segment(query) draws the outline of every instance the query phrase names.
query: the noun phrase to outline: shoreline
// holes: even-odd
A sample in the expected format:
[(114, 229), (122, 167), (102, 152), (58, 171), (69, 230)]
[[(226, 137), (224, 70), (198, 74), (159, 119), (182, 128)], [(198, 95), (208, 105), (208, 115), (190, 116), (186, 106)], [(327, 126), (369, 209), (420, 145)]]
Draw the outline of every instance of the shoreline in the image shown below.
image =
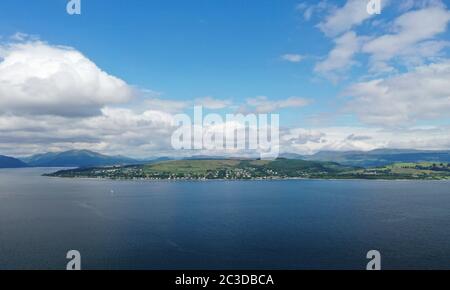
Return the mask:
[(303, 178), (299, 177), (279, 178), (264, 178), (242, 179), (160, 179), (138, 178), (118, 178), (96, 177), (66, 177), (56, 176), (40, 175), (43, 177), (59, 179), (84, 180), (111, 181), (121, 181), (125, 182), (128, 181), (143, 182), (141, 181), (150, 182), (208, 182), (221, 181), (225, 182), (229, 181), (234, 182), (264, 181), (292, 181), (296, 180), (313, 181), (381, 181), (385, 182), (392, 181), (401, 182), (416, 181), (439, 182), (450, 182), (450, 178), (444, 179), (381, 179), (349, 178)]

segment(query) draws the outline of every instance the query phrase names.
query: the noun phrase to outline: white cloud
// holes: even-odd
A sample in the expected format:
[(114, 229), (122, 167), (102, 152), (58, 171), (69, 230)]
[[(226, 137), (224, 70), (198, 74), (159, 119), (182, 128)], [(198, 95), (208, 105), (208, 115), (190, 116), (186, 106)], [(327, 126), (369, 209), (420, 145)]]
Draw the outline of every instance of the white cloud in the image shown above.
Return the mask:
[[(318, 26), (327, 36), (331, 37), (335, 37), (343, 33), (348, 31), (354, 27), (359, 25), (368, 19), (372, 17), (367, 11), (367, 6), (368, 2), (359, 0), (347, 0), (344, 6), (333, 10), (325, 19), (325, 20), (318, 24)], [(387, 5), (388, 1), (384, 1), (384, 5)]]
[(148, 108), (148, 109), (161, 111), (169, 113), (178, 113), (183, 111), (194, 106), (201, 106), (206, 109), (210, 109), (214, 110), (227, 108), (233, 104), (230, 100), (217, 99), (209, 96), (201, 98), (198, 98), (193, 101), (176, 100), (170, 99), (166, 99), (155, 97), (149, 98), (144, 101), (144, 107)]
[(305, 20), (308, 21), (316, 14), (321, 13), (333, 8), (334, 6), (329, 3), (325, 0), (323, 0), (316, 4), (313, 4), (306, 2), (301, 3), (296, 6), (296, 10), (302, 12)]
[(394, 33), (382, 35), (371, 40), (364, 44), (361, 51), (371, 55), (372, 70), (379, 71), (389, 71), (394, 69), (388, 65), (389, 61), (395, 58), (403, 58), (407, 60), (414, 58), (419, 61), (424, 58), (429, 58), (438, 55), (440, 51), (449, 44), (445, 41), (429, 41), (439, 34), (445, 32), (450, 18), (450, 12), (443, 7), (439, 6), (433, 6), (422, 9), (408, 12), (402, 15), (395, 20), (391, 28)]
[[(99, 114), (102, 107), (109, 104), (116, 104), (129, 101), (133, 94), (133, 90), (123, 81), (116, 77), (110, 75), (103, 71), (81, 53), (73, 48), (50, 45), (44, 42), (35, 40), (0, 45), (0, 112), (7, 112), (17, 114), (46, 114), (66, 116), (83, 116)], [(23, 35), (19, 35), (21, 40), (25, 39)]]
[(404, 61), (419, 65), (419, 64), (423, 64), (423, 59), (429, 59), (433, 60), (437, 57), (441, 57), (445, 55), (442, 52), (444, 49), (450, 46), (450, 42), (446, 41), (434, 40), (426, 41), (420, 43), (413, 47), (405, 48), (402, 53), (403, 59)]
[[(58, 116), (22, 116), (0, 115), (0, 151), (4, 154), (15, 156), (23, 156), (34, 153), (75, 149), (88, 149), (108, 154), (120, 154), (135, 157), (147, 157), (167, 155), (172, 156), (184, 156), (194, 154), (208, 154), (242, 156), (256, 154), (253, 152), (236, 150), (232, 151), (173, 151), (170, 142), (172, 133), (175, 128), (173, 116), (164, 112), (150, 110), (139, 113), (129, 109), (103, 108), (101, 116), (97, 116), (82, 118), (70, 118)], [(449, 127), (420, 127), (400, 130), (365, 127), (324, 127), (312, 129), (298, 128), (281, 130), (281, 152), (295, 152), (301, 154), (310, 154), (323, 150), (370, 150), (378, 148), (446, 149), (450, 147)], [(221, 131), (225, 123), (212, 128), (206, 128), (207, 131)], [(226, 126), (232, 127), (227, 122)]]
[(392, 77), (354, 84), (348, 89), (347, 94), (353, 97), (351, 102), (348, 105), (348, 109), (352, 112), (356, 113), (363, 122), (370, 124), (375, 124), (385, 126), (401, 126), (410, 125), (417, 121), (450, 117), (450, 59), (445, 62), (421, 66), (412, 71)]
[[(88, 149), (108, 154), (120, 154), (135, 157), (144, 157), (160, 155), (207, 154), (227, 154), (219, 151), (186, 152), (173, 151), (170, 144), (171, 134), (175, 128), (172, 113), (183, 111), (197, 104), (209, 109), (222, 109), (232, 106), (232, 101), (205, 97), (190, 101), (164, 99), (159, 92), (143, 91), (145, 99), (135, 110), (114, 106), (129, 101), (134, 91), (123, 81), (104, 72), (78, 51), (72, 48), (50, 45), (42, 41), (32, 40), (25, 35), (17, 35), (19, 43), (0, 45), (0, 151), (4, 154), (19, 156), (48, 151), (58, 151), (72, 149)], [(414, 71), (394, 77), (356, 84), (347, 91), (353, 98), (347, 109), (358, 115), (365, 123), (378, 125), (379, 128), (336, 127), (309, 129), (299, 128), (282, 131), (282, 150), (304, 154), (325, 150), (369, 150), (381, 147), (431, 149), (444, 149), (450, 147), (449, 127), (419, 128), (397, 130), (385, 127), (403, 125), (408, 126), (416, 121), (427, 119), (449, 118), (450, 102), (450, 61), (420, 66)], [(354, 64), (353, 55), (358, 52), (361, 39), (351, 31), (336, 39), (336, 46), (326, 60), (316, 66), (316, 71), (325, 75), (344, 70)], [(297, 96), (275, 101), (264, 97), (246, 99), (245, 104), (252, 112), (267, 113), (287, 108), (304, 107), (311, 101)], [(413, 58), (413, 54), (434, 56), (448, 44), (444, 41), (428, 39), (413, 46), (408, 46), (402, 52), (408, 51), (409, 63), (421, 63)], [(235, 151), (233, 155), (244, 153)]]
[(159, 151), (163, 152), (170, 148), (170, 137), (174, 128), (174, 120), (172, 115), (164, 112), (148, 110), (141, 113), (128, 109), (110, 108), (106, 107), (101, 110), (101, 115), (97, 116), (78, 118), (72, 118), (59, 116), (39, 115), (16, 116), (12, 115), (0, 115), (0, 148), (3, 154), (8, 154), (22, 156), (34, 153), (40, 153), (48, 151), (60, 151), (72, 149), (84, 149), (97, 150), (105, 153), (138, 156), (149, 156)]
[(314, 71), (327, 77), (335, 81), (339, 76), (335, 73), (344, 71), (348, 69), (356, 63), (353, 60), (354, 55), (359, 51), (361, 39), (353, 32), (348, 32), (335, 40), (335, 47), (330, 52), (326, 59), (316, 64)]
[(281, 109), (299, 107), (303, 107), (309, 104), (310, 100), (304, 98), (298, 97), (291, 97), (286, 99), (280, 100), (273, 100), (275, 101), (270, 100), (265, 96), (258, 96), (260, 97), (251, 98), (247, 99), (247, 105), (251, 107), (255, 111), (258, 113), (267, 113), (276, 111)]
[(431, 150), (448, 150), (450, 143), (449, 127), (414, 128), (398, 130), (387, 130), (382, 128), (352, 127), (324, 127), (322, 128), (310, 129), (296, 128), (285, 131), (282, 135), (281, 147), (283, 152), (293, 152), (301, 154), (312, 154), (321, 151), (349, 151), (353, 150), (366, 151), (382, 148), (414, 149)]
[[(376, 31), (389, 31), (379, 36), (357, 36), (354, 31), (349, 31), (335, 38), (335, 46), (329, 53), (326, 59), (316, 64), (314, 71), (326, 77), (335, 82), (341, 79), (342, 73), (356, 63), (354, 59), (357, 53), (365, 54), (369, 56), (368, 68), (372, 74), (391, 73), (398, 70), (398, 66), (402, 65), (408, 69), (431, 62), (435, 62), (445, 56), (444, 50), (450, 46), (450, 41), (437, 39), (438, 35), (446, 31), (450, 18), (450, 11), (439, 1), (425, 1), (415, 2), (410, 8), (421, 8), (417, 10), (409, 11), (398, 17), (392, 22), (379, 27)], [(344, 7), (351, 6), (349, 0)], [(334, 13), (340, 14), (343, 8)], [(411, 6), (406, 2), (405, 7)]]
[(402, 0), (404, 1), (399, 1), (399, 10), (403, 12), (406, 11), (410, 10), (414, 8), (418, 8), (420, 9), (431, 6), (440, 7), (445, 7), (445, 4), (440, 0)]
[(297, 54), (285, 54), (281, 56), (282, 59), (286, 61), (296, 63), (300, 62), (305, 58), (301, 55)]

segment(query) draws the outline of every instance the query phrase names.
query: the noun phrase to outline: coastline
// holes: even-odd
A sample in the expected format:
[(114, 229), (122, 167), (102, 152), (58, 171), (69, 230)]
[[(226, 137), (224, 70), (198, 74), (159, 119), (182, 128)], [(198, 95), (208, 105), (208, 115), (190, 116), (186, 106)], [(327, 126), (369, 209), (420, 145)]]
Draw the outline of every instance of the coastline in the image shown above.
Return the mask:
[(110, 181), (119, 181), (124, 182), (129, 181), (143, 182), (141, 181), (150, 182), (212, 182), (217, 181), (228, 182), (226, 181), (235, 182), (265, 181), (269, 182), (274, 181), (293, 181), (297, 180), (310, 181), (380, 181), (387, 182), (391, 181), (404, 182), (415, 181), (438, 182), (450, 182), (450, 178), (444, 179), (413, 179), (415, 178), (407, 179), (382, 179), (384, 178), (377, 179), (355, 178), (304, 178), (300, 177), (278, 178), (264, 178), (242, 179), (161, 179), (139, 178), (119, 178), (97, 177), (72, 177), (50, 176), (43, 174), (42, 177), (53, 178), (58, 179), (87, 180)]

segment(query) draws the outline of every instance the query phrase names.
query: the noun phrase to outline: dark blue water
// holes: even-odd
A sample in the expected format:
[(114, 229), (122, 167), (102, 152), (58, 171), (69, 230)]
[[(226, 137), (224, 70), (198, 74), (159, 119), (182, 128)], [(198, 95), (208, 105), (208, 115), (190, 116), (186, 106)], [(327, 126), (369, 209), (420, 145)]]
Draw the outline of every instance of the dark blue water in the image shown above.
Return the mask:
[(80, 251), (82, 256), (82, 267), (86, 269), (365, 269), (367, 251), (375, 249), (382, 253), (382, 268), (387, 269), (450, 269), (450, 182), (404, 181), (330, 181), (308, 180), (272, 181), (231, 181), (185, 182), (116, 181), (48, 178), (39, 175), (52, 169), (19, 169), (15, 170), (0, 170), (0, 269), (65, 269), (67, 251), (73, 249)]

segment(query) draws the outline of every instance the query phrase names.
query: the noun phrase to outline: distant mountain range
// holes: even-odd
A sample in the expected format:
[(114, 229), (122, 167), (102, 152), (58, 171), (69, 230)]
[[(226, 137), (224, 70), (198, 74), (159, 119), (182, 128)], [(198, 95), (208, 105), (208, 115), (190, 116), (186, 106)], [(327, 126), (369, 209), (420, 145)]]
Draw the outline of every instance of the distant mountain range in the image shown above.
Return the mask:
[(109, 156), (87, 150), (73, 150), (69, 151), (56, 153), (48, 153), (35, 155), (21, 159), (32, 167), (83, 167), (104, 166), (121, 165), (138, 164), (141, 162), (131, 158), (120, 156)]
[(310, 156), (302, 156), (298, 159), (321, 161), (327, 161), (336, 162), (345, 165), (367, 167), (383, 166), (399, 162), (450, 162), (450, 151), (436, 151), (414, 150), (392, 149), (379, 149), (366, 152), (358, 151), (337, 152), (335, 151), (322, 151)]
[(15, 158), (0, 155), (0, 168), (20, 168), (27, 167), (28, 165), (20, 160)]
[[(332, 151), (322, 151), (312, 155), (301, 155), (293, 153), (285, 153), (280, 155), (281, 158), (299, 160), (316, 161), (335, 162), (347, 166), (369, 167), (384, 166), (395, 163), (402, 162), (450, 162), (450, 151), (402, 150), (404, 149), (379, 149), (367, 152), (359, 151), (348, 151), (344, 152)], [(40, 154), (20, 159), (4, 156), (0, 156), (0, 168), (41, 167), (90, 167), (122, 165), (131, 165), (148, 164), (171, 160), (179, 159), (181, 158), (161, 157), (156, 159), (146, 160), (139, 160), (122, 156), (109, 156), (87, 150), (73, 150), (64, 152)], [(208, 156), (199, 155), (185, 158), (183, 160), (228, 159), (236, 159), (223, 156)]]

